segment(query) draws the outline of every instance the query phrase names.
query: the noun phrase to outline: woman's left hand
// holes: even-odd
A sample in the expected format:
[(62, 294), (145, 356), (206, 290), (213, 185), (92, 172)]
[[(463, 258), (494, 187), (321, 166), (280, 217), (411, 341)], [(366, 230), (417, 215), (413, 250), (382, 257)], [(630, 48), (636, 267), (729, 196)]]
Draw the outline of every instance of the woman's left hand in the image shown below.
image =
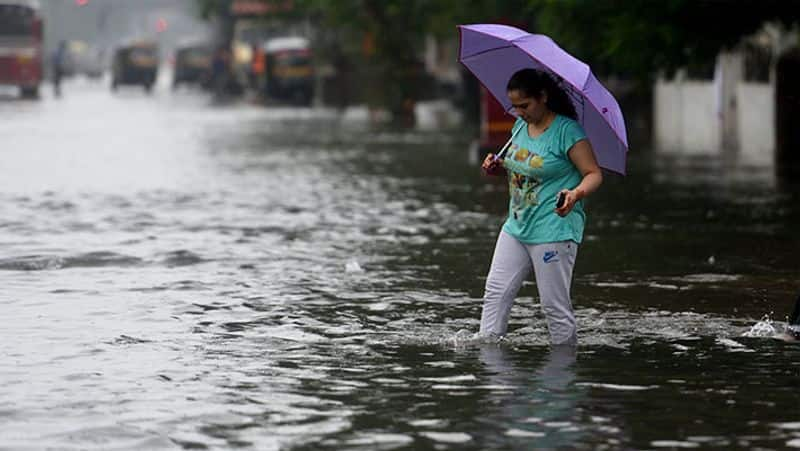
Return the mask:
[(575, 204), (582, 197), (579, 190), (567, 190), (565, 189), (560, 192), (565, 193), (566, 197), (563, 206), (560, 208), (556, 208), (555, 211), (559, 216), (564, 217), (572, 210)]

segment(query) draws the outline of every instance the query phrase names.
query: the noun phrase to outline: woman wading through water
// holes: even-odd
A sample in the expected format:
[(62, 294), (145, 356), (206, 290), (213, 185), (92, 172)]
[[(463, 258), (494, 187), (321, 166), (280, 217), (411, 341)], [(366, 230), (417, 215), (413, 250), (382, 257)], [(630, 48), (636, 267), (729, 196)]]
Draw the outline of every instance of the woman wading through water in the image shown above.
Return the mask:
[[(582, 241), (585, 219), (583, 199), (598, 189), (602, 182), (602, 174), (584, 130), (578, 122), (574, 107), (564, 90), (546, 73), (533, 69), (523, 69), (513, 75), (507, 85), (507, 95), (518, 118), (512, 129), (512, 140), (504, 159), (489, 153), (481, 167), (487, 175), (508, 175), (510, 197), (508, 217), (498, 237), (485, 288), (480, 333), (485, 336), (501, 337), (505, 335), (512, 304), (524, 280), (534, 271), (541, 304), (547, 320), (551, 345), (577, 344), (576, 323), (570, 295), (572, 277), (578, 246)], [(563, 204), (557, 207), (557, 199), (561, 194)]]

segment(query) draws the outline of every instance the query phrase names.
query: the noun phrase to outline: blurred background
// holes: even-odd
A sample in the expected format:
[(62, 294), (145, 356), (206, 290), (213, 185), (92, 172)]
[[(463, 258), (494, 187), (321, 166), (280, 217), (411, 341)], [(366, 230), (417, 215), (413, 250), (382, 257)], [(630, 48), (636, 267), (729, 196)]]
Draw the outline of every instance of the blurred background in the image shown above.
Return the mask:
[(37, 98), (47, 83), (84, 77), (113, 86), (139, 84), (148, 92), (159, 78), (173, 88), (194, 84), (217, 95), (261, 102), (265, 107), (276, 104), (338, 108), (339, 112), (366, 115), (369, 122), (432, 128), (459, 128), (475, 136), (478, 151), (502, 144), (509, 120), (457, 61), (457, 24), (484, 22), (503, 23), (550, 35), (568, 51), (588, 63), (619, 100), (627, 117), (630, 139), (635, 149), (651, 148), (688, 157), (718, 156), (745, 164), (774, 165), (780, 174), (795, 172), (797, 133), (791, 119), (797, 112), (798, 47), (796, 1), (711, 0), (695, 2), (676, 0), (657, 3), (639, 0), (598, 2), (517, 0), (502, 2), (411, 1), (229, 0), (86, 0), (2, 1), (3, 56), (0, 60), (0, 85), (17, 86), (22, 97)]

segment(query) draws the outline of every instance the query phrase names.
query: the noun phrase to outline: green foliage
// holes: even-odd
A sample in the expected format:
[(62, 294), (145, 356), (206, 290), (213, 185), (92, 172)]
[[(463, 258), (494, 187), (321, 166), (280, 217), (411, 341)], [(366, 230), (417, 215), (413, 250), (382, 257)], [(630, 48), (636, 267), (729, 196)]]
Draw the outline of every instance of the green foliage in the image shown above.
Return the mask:
[(720, 50), (733, 47), (744, 37), (755, 32), (767, 21), (777, 21), (789, 25), (798, 22), (799, 0), (535, 0), (530, 2), (538, 17), (538, 31), (550, 35), (567, 50), (590, 63), (600, 73), (617, 73), (648, 83), (660, 70), (670, 72), (681, 67), (699, 67), (713, 65), (716, 55)]
[[(325, 39), (332, 38), (355, 62), (368, 69), (366, 84), (371, 87), (373, 103), (388, 105), (394, 110), (401, 110), (404, 99), (415, 98), (416, 66), (426, 35), (455, 38), (457, 24), (492, 22), (517, 25), (530, 31), (549, 35), (569, 52), (588, 62), (599, 75), (614, 74), (640, 81), (642, 86), (648, 86), (659, 70), (669, 72), (681, 67), (711, 68), (719, 50), (733, 46), (743, 37), (753, 33), (767, 21), (778, 21), (788, 25), (797, 23), (800, 0), (504, 0), (499, 2), (495, 0), (294, 0), (294, 10), (286, 15), (290, 18), (311, 18), (322, 32)], [(230, 0), (197, 0), (204, 18), (217, 15), (228, 7)]]
[[(368, 91), (367, 99), (370, 103), (385, 105), (395, 112), (399, 112), (405, 108), (408, 101), (419, 97), (421, 66), (420, 58), (425, 37), (430, 35), (442, 38), (456, 38), (456, 24), (492, 20), (508, 21), (507, 17), (517, 17), (529, 8), (525, 0), (507, 0), (499, 3), (488, 0), (476, 0), (467, 2), (457, 0), (299, 0), (296, 5), (312, 16), (320, 18), (320, 26), (336, 29), (341, 40), (348, 41), (354, 57), (362, 61), (367, 68), (365, 84)], [(365, 44), (369, 49), (364, 55)]]
[(201, 17), (207, 19), (226, 14), (230, 7), (231, 0), (195, 0)]

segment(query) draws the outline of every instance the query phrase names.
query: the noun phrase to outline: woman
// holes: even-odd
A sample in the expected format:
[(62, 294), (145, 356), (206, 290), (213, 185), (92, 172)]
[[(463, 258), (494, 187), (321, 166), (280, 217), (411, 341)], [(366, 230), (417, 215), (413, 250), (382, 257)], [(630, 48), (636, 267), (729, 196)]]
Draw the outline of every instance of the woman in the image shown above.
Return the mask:
[[(578, 246), (582, 239), (585, 219), (582, 200), (599, 188), (602, 181), (602, 174), (584, 130), (576, 120), (576, 112), (566, 93), (546, 73), (532, 69), (523, 69), (513, 75), (507, 84), (507, 96), (519, 117), (512, 130), (512, 143), (504, 158), (496, 159), (492, 153), (487, 156), (482, 165), (483, 170), (490, 175), (508, 174), (510, 195), (509, 215), (500, 232), (486, 283), (480, 330), (482, 335), (502, 337), (506, 332), (511, 306), (523, 282), (533, 269), (542, 307), (547, 320), (552, 345), (577, 343), (576, 324), (570, 296), (570, 286)], [(555, 206), (559, 193), (565, 193), (562, 207)]]
[(779, 338), (782, 338), (788, 341), (800, 341), (800, 296), (798, 296), (795, 302), (794, 306), (793, 311), (790, 317), (789, 316), (787, 327), (783, 334), (779, 334)]

